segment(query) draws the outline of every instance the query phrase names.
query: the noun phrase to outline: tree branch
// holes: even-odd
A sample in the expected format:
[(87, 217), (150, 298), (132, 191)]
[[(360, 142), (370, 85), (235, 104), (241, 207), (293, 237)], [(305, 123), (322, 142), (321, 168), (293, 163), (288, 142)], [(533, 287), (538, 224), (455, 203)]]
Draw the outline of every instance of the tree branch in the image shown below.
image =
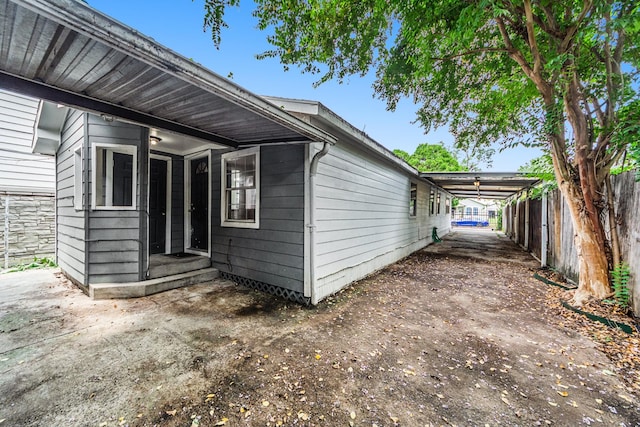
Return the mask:
[(575, 19), (574, 24), (567, 28), (565, 36), (561, 44), (560, 48), (560, 52), (566, 52), (569, 46), (573, 43), (573, 39), (580, 25), (585, 18), (591, 10), (593, 3), (589, 0), (585, 0), (583, 3), (583, 8), (579, 16)]
[(543, 64), (543, 60), (539, 51), (536, 38), (534, 25), (533, 18), (533, 13), (531, 7), (531, 0), (524, 0), (524, 5), (526, 21), (526, 25), (528, 36), (528, 41), (531, 52), (534, 60), (533, 73), (539, 75)]
[(477, 48), (479, 49), (474, 49), (456, 54), (442, 57), (432, 57), (429, 59), (436, 61), (445, 61), (457, 58), (471, 55), (475, 55), (479, 53), (488, 53), (492, 52), (509, 53), (509, 50), (504, 48)]

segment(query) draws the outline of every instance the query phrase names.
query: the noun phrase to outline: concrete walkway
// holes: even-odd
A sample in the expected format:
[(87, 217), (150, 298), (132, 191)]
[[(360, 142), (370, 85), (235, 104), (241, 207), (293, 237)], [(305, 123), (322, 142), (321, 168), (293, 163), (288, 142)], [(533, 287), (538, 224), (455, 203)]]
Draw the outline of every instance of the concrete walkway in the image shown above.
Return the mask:
[(451, 229), (453, 230), (442, 238), (442, 242), (431, 244), (423, 250), (428, 253), (445, 254), (451, 256), (455, 256), (479, 259), (490, 261), (504, 261), (516, 263), (528, 266), (532, 268), (539, 266), (539, 262), (531, 255), (507, 237), (504, 233), (490, 229), (471, 227), (456, 227)]

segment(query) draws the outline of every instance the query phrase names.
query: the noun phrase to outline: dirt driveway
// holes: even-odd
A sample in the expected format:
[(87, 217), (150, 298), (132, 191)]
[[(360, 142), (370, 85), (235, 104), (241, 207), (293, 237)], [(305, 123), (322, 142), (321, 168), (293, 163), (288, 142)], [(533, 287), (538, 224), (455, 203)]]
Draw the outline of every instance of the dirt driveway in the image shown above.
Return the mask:
[[(176, 290), (140, 299), (117, 301), (92, 301), (49, 270), (0, 276), (0, 426), (180, 426), (249, 425), (253, 426), (302, 425), (330, 426), (519, 425), (565, 425), (640, 426), (640, 403), (615, 373), (615, 369), (590, 339), (577, 333), (568, 321), (544, 303), (548, 288), (530, 277), (537, 263), (513, 248), (489, 260), (453, 256), (458, 231), (434, 251), (450, 246), (444, 253), (420, 252), (357, 284), (315, 308), (306, 308), (223, 281)], [(495, 246), (501, 251), (512, 243), (505, 241)]]

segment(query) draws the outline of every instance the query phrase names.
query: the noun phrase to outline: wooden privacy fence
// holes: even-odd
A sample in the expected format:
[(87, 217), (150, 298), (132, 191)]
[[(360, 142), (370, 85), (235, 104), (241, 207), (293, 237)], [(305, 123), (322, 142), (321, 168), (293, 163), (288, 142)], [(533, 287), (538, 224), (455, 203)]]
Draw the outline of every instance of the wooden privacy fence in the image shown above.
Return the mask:
[[(538, 199), (527, 199), (507, 204), (503, 211), (503, 224), (505, 233), (517, 243), (529, 251), (540, 260), (542, 266), (549, 266), (557, 270), (568, 278), (577, 282), (579, 275), (576, 247), (574, 241), (574, 233), (569, 210), (559, 190), (555, 190)], [(622, 257), (630, 266), (632, 305), (634, 313), (640, 316), (640, 182), (635, 182), (635, 172), (626, 172), (612, 178), (616, 216)], [(604, 221), (608, 237), (610, 234), (608, 217)]]

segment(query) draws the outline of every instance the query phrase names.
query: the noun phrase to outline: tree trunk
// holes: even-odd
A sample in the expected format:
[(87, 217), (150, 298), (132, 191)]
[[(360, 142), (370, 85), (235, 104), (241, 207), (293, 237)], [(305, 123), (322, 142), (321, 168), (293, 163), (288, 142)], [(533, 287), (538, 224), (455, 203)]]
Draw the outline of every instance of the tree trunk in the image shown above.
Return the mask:
[[(607, 207), (611, 239), (612, 261), (611, 267), (614, 268), (621, 263), (621, 257), (619, 237), (617, 229), (617, 220), (615, 212), (615, 203), (611, 181), (611, 177), (609, 174), (605, 181), (607, 193)], [(624, 166), (624, 158), (623, 160), (623, 168)]]
[(604, 299), (610, 295), (608, 260), (597, 231), (600, 224), (592, 224), (591, 216), (587, 214), (584, 204), (584, 199), (580, 191), (570, 183), (565, 182), (560, 188), (569, 208), (574, 229), (574, 240), (578, 256), (579, 270), (579, 286), (574, 295), (572, 303), (580, 307), (590, 296), (600, 299)]

